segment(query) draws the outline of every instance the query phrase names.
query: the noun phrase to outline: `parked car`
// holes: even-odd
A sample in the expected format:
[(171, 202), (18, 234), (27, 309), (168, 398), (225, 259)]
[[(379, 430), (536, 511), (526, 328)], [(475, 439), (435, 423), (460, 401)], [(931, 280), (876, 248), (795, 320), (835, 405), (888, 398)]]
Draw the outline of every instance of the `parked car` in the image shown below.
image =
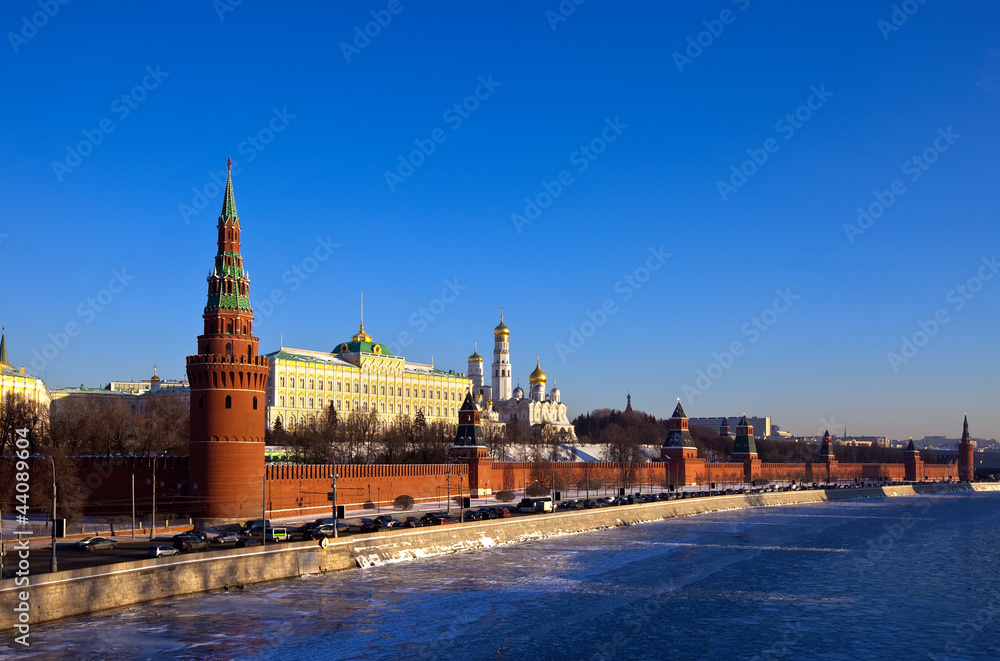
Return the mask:
[(97, 536), (93, 536), (76, 542), (76, 548), (93, 552), (96, 550), (114, 550), (117, 543), (110, 539)]
[(245, 535), (250, 533), (254, 529), (258, 529), (258, 535), (261, 527), (271, 528), (272, 524), (270, 520), (253, 520), (245, 522), (241, 529), (241, 533)]
[(147, 556), (155, 558), (180, 554), (180, 550), (168, 545), (157, 545), (148, 547)]
[(372, 519), (362, 519), (361, 523), (359, 528), (361, 533), (367, 533), (376, 532), (383, 529), (383, 526), (378, 522)]
[(410, 528), (421, 527), (423, 524), (421, 520), (413, 516), (409, 516), (402, 522), (401, 527)]
[(511, 509), (505, 506), (501, 506), (503, 507), (498, 507), (493, 510), (497, 513), (499, 518), (504, 518), (512, 516)]
[(240, 539), (236, 542), (235, 546), (239, 548), (261, 545), (263, 543), (261, 539), (257, 537), (240, 537)]
[(430, 517), (429, 519), (425, 519), (425, 525), (440, 525), (451, 524), (455, 522), (454, 518), (446, 514), (442, 514), (444, 515), (439, 515)]
[(193, 535), (183, 535), (174, 539), (174, 548), (184, 552), (193, 552), (208, 549), (210, 543), (200, 537)]
[(374, 520), (375, 521), (383, 525), (384, 528), (398, 527), (400, 522), (389, 514), (376, 516)]
[(432, 519), (444, 516), (449, 516), (444, 512), (428, 512), (421, 517), (425, 524)]
[(234, 532), (222, 532), (224, 533), (219, 533), (212, 537), (211, 542), (219, 544), (225, 543), (236, 542), (239, 540), (239, 535)]
[[(335, 528), (333, 524), (325, 524), (313, 528), (305, 533), (304, 540), (316, 540), (326, 538), (331, 538), (335, 536)], [(337, 528), (340, 534), (346, 533), (350, 526), (345, 523), (338, 523)]]

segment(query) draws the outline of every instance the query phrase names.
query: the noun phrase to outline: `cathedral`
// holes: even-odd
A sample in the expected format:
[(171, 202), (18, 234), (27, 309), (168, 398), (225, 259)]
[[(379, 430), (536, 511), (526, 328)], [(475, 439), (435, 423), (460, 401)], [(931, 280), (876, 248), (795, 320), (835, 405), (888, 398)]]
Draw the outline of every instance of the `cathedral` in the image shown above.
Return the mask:
[(468, 375), (471, 380), (475, 401), (482, 411), (485, 422), (502, 423), (518, 420), (529, 427), (548, 427), (570, 440), (576, 440), (574, 428), (568, 419), (566, 405), (562, 403), (558, 387), (554, 387), (546, 394), (547, 375), (542, 371), (539, 360), (529, 377), (530, 391), (526, 394), (519, 384), (512, 389), (512, 369), (509, 344), (510, 330), (504, 323), (501, 310), (500, 324), (494, 329), (494, 346), (491, 385), (484, 384), (483, 359), (476, 348), (468, 360)]

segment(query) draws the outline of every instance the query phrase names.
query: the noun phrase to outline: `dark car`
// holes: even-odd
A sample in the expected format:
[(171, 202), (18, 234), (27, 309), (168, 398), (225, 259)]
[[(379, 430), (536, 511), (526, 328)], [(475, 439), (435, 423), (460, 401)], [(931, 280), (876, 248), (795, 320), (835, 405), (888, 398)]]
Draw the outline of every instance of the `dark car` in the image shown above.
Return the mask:
[(270, 520), (253, 520), (245, 522), (241, 529), (241, 534), (247, 534), (254, 529), (258, 529), (258, 535), (261, 527), (271, 528), (272, 524)]
[(401, 527), (407, 528), (411, 528), (420, 527), (423, 525), (422, 520), (418, 518), (413, 516), (409, 516), (401, 523)]
[(445, 514), (441, 515), (432, 516), (428, 519), (425, 519), (425, 525), (440, 525), (451, 524), (457, 521), (452, 516)]
[(148, 547), (147, 555), (154, 558), (179, 554), (180, 550), (168, 545), (157, 545)]
[[(303, 537), (304, 540), (316, 540), (326, 538), (331, 538), (335, 536), (335, 527), (331, 524), (324, 524), (313, 528), (305, 533)], [(340, 534), (346, 533), (350, 526), (345, 523), (339, 523), (336, 528)]]
[(381, 523), (374, 520), (365, 518), (367, 519), (361, 519), (361, 523), (359, 528), (361, 533), (367, 533), (376, 532), (380, 530), (384, 529)]
[(215, 533), (211, 534), (203, 531), (189, 530), (191, 531), (186, 531), (173, 536), (174, 540), (184, 537), (195, 537), (206, 542), (210, 542)]
[(400, 522), (392, 516), (387, 514), (388, 515), (380, 515), (375, 517), (374, 521), (381, 524), (384, 528), (398, 527)]
[(209, 542), (202, 538), (194, 535), (183, 535), (174, 539), (173, 547), (182, 552), (193, 552), (209, 548)]
[(89, 551), (104, 550), (114, 550), (116, 546), (116, 542), (110, 539), (102, 537), (88, 537), (75, 543), (76, 548)]
[(236, 542), (235, 546), (239, 548), (261, 545), (263, 543), (261, 539), (257, 537), (242, 537)]
[(424, 514), (421, 518), (423, 520), (425, 525), (427, 525), (429, 520), (443, 516), (449, 516), (444, 512), (429, 512)]

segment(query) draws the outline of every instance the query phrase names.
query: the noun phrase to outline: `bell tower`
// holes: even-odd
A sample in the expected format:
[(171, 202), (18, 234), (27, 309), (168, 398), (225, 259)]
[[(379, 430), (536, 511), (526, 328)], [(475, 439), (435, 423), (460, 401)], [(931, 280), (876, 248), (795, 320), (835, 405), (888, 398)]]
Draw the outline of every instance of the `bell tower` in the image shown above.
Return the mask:
[(207, 303), (203, 315), (203, 333), (197, 337), (198, 354), (187, 357), (187, 372), (190, 385), (190, 480), (194, 509), (205, 519), (218, 522), (259, 518), (264, 468), (265, 392), (269, 362), (267, 358), (258, 354), (258, 338), (253, 335), (253, 315), (249, 298), (249, 278), (244, 268), (240, 248), (241, 225), (235, 208), (230, 163), (223, 204), (217, 227), (218, 237), (214, 266), (208, 277)]

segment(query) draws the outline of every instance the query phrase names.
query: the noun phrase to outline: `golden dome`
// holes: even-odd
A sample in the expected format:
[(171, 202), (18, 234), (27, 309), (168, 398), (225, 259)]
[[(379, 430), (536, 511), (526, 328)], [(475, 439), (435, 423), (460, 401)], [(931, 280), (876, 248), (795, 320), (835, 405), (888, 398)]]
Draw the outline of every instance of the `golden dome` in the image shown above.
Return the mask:
[(371, 336), (367, 334), (364, 330), (363, 322), (362, 322), (358, 333), (354, 335), (351, 339), (352, 342), (372, 342)]
[(476, 346), (473, 354), (468, 357), (468, 362), (474, 362), (483, 363), (483, 358), (478, 353), (477, 346)]
[(503, 322), (503, 317), (501, 314), (501, 322), (494, 330), (495, 339), (507, 339), (509, 336), (509, 329)]
[(157, 367), (158, 366), (154, 365), (154, 373), (149, 381), (154, 382), (159, 382), (161, 379), (158, 377), (157, 372)]
[(540, 365), (540, 359), (536, 364), (536, 368), (530, 375), (530, 384), (536, 384), (538, 383), (543, 384), (546, 382), (547, 378), (546, 374), (541, 370)]

